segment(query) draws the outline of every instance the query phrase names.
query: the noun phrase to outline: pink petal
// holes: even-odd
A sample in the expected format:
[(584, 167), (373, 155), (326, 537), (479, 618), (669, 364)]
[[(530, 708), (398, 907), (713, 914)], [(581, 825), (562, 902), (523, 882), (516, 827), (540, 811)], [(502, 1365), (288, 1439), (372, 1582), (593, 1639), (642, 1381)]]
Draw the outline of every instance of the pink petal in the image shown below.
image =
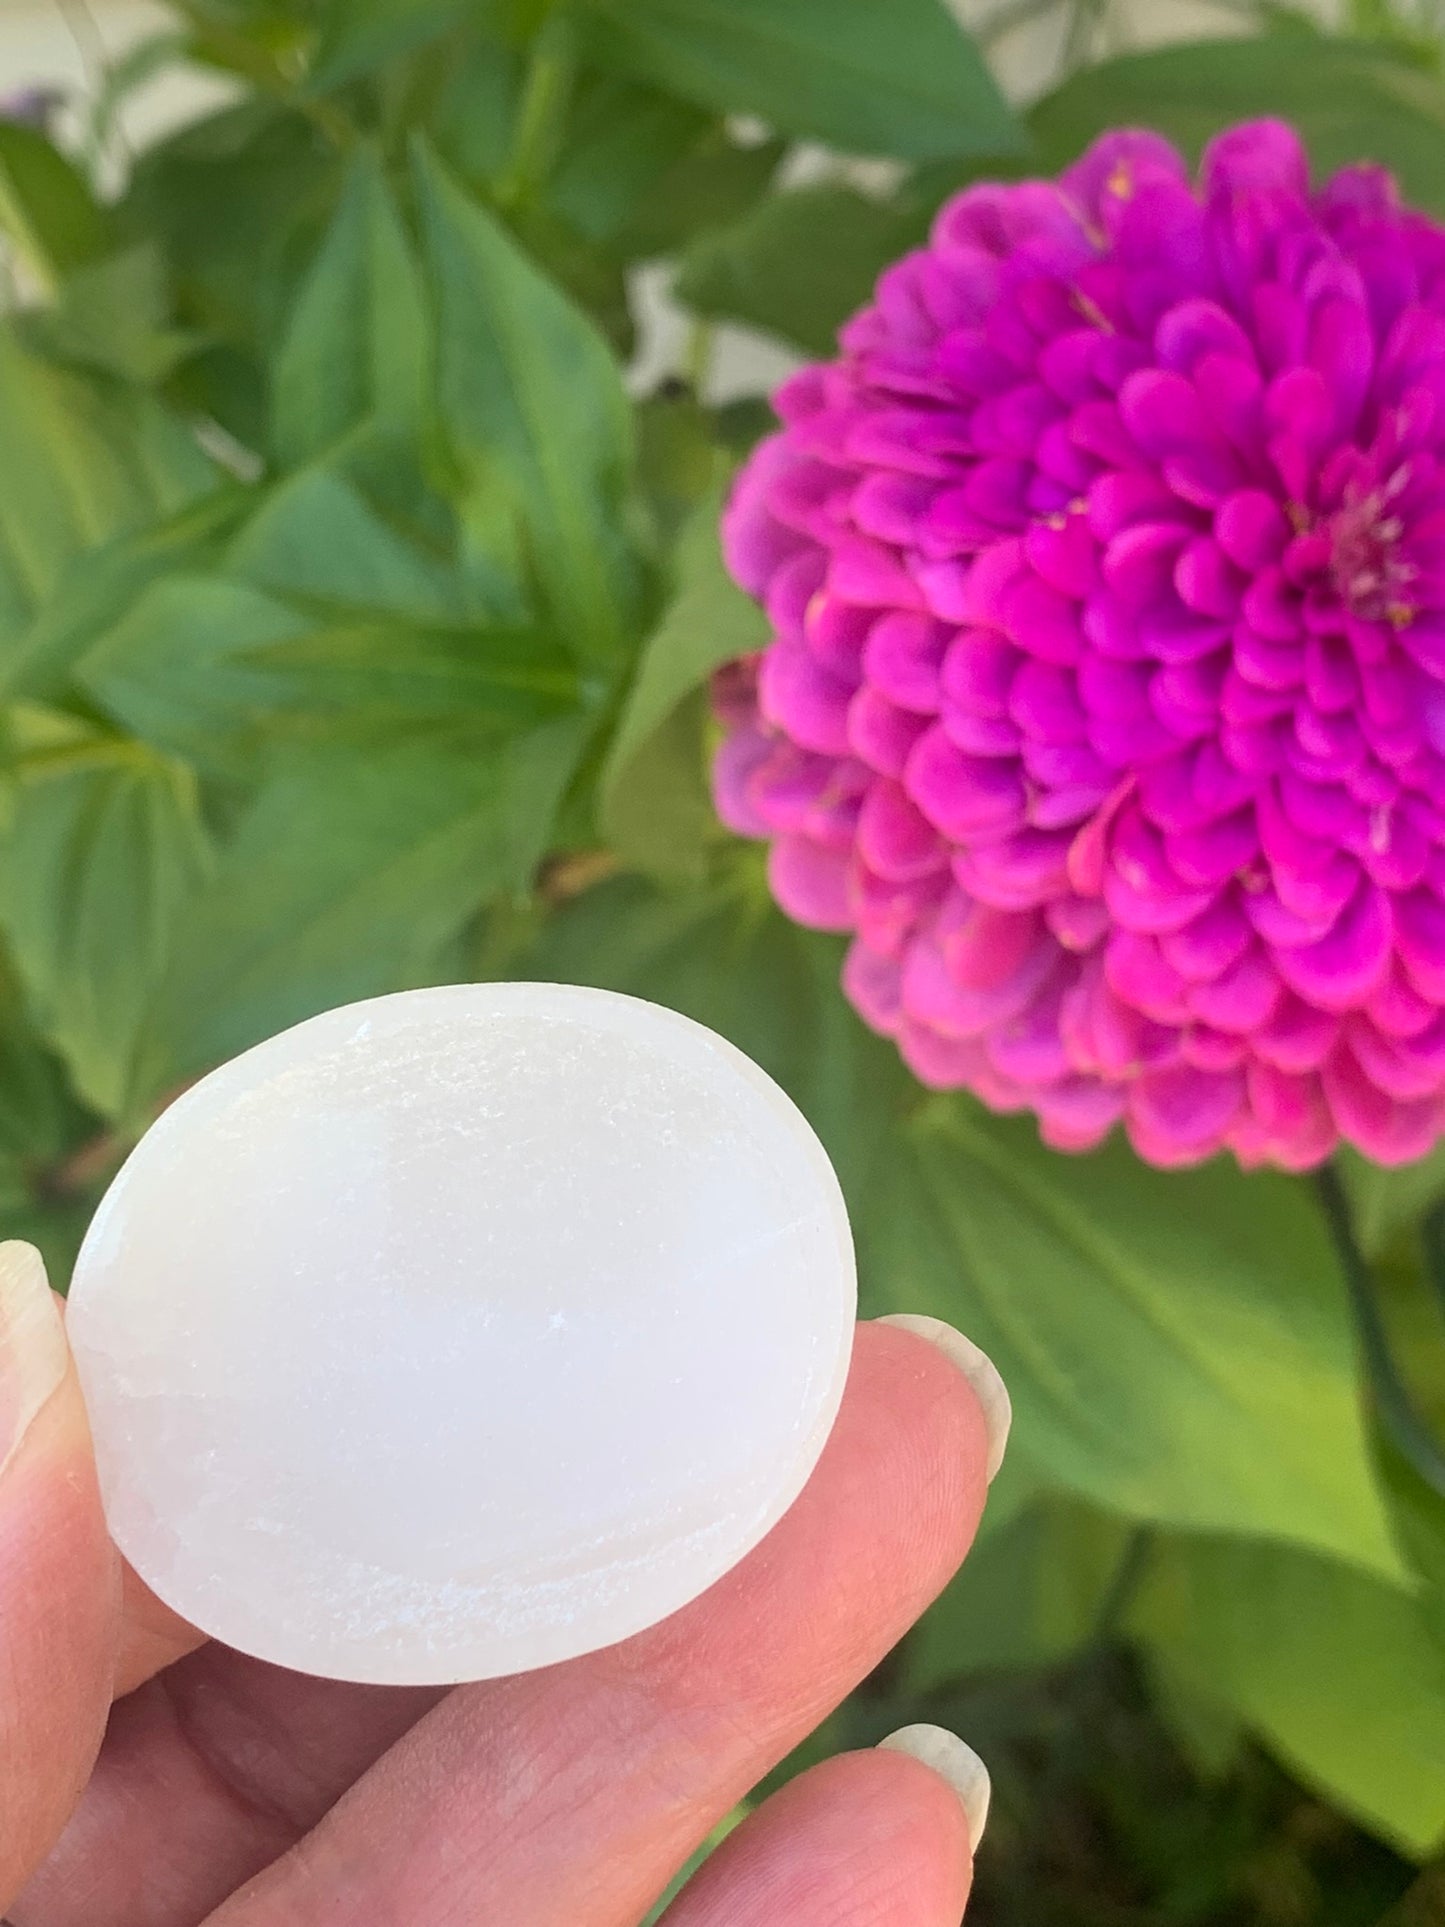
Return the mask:
[(773, 894), (786, 913), (805, 927), (833, 931), (851, 929), (852, 917), (849, 894), (850, 861), (846, 855), (796, 835), (780, 837), (769, 850), (768, 877)]

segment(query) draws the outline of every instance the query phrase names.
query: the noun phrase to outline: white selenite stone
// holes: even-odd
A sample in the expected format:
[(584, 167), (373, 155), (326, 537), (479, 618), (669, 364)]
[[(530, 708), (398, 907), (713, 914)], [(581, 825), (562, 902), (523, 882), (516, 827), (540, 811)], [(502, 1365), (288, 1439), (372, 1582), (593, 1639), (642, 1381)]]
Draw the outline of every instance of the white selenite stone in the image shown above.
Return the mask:
[(506, 982), (413, 991), (327, 1012), (260, 1045), (206, 1077), (170, 1107), (135, 1149), (99, 1208), (75, 1270), (68, 1323), (92, 1420), (107, 1515), (119, 1547), (158, 1595), (204, 1631), (248, 1653), (313, 1674), (362, 1681), (435, 1684), (503, 1675), (598, 1649), (653, 1624), (702, 1593), (760, 1540), (799, 1494), (833, 1425), (851, 1353), (856, 1279), (845, 1205), (825, 1152), (792, 1101), (735, 1047), (680, 1014), (611, 992)]

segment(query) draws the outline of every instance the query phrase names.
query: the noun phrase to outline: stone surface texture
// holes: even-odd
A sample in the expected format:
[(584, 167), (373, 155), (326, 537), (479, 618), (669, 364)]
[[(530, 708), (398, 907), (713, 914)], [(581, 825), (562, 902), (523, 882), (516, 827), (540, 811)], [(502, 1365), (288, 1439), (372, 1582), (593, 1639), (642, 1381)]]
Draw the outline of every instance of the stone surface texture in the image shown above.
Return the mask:
[(318, 1675), (395, 1684), (482, 1679), (559, 1661), (641, 1631), (703, 1592), (761, 1539), (799, 1493), (832, 1427), (850, 1358), (855, 1300), (853, 1252), (842, 1195), (822, 1147), (792, 1102), (736, 1048), (678, 1013), (594, 989), (509, 983), (412, 991), (326, 1013), (260, 1045), (206, 1078), (170, 1107), (134, 1151), (98, 1210), (75, 1272), (69, 1326), (94, 1427), (108, 1518), (121, 1549), (160, 1596), (207, 1632), (251, 1654)]

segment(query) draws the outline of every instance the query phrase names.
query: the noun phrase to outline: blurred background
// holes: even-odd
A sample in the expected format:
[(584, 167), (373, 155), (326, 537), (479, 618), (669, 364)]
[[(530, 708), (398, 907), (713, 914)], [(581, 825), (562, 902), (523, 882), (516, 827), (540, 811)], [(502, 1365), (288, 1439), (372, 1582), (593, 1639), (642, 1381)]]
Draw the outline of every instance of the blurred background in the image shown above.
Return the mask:
[[(1033, 1129), (960, 1099), (911, 1136), (919, 1092), (841, 1002), (835, 945), (789, 926), (768, 903), (755, 853), (722, 834), (707, 805), (707, 673), (762, 642), (755, 613), (721, 575), (714, 526), (730, 474), (768, 424), (767, 393), (832, 336), (950, 192), (975, 177), (1056, 170), (1111, 123), (1156, 124), (1192, 152), (1231, 120), (1278, 111), (1300, 122), (1321, 167), (1382, 158), (1419, 203), (1445, 217), (1445, 11), (1424, 0), (1344, 0), (1332, 10), (1237, 0), (1010, 0), (962, 8), (939, 83), (934, 0), (835, 0), (880, 47), (876, 75), (797, 89), (720, 41), (700, 66), (602, 0), (559, 9), (511, 0), (0, 0), (0, 705), (0, 1231), (41, 1241), (59, 1282), (103, 1183), (158, 1106), (211, 1064), (315, 1008), (411, 983), (519, 973), (604, 982), (678, 1005), (732, 1035), (799, 1097), (838, 1160), (863, 1245), (865, 1307), (938, 1311), (986, 1342), (1013, 1387), (1020, 1421), (974, 1560), (921, 1627), (781, 1773), (919, 1718), (955, 1726), (991, 1764), (996, 1800), (970, 1918), (982, 1927), (1425, 1927), (1445, 1922), (1445, 1158), (1388, 1173), (1342, 1158), (1343, 1227), (1302, 1182), (1223, 1165), (1165, 1175), (1115, 1145), (1081, 1160), (1043, 1152)], [(820, 62), (828, 24), (815, 0), (778, 0)], [(604, 20), (580, 50), (553, 30), (572, 11)]]

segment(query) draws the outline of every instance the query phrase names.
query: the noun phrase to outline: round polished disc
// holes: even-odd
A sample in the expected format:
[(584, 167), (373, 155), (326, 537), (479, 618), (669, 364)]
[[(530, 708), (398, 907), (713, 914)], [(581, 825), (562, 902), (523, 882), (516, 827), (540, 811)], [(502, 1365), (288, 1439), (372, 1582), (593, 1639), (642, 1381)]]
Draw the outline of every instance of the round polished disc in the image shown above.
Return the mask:
[(833, 1424), (850, 1356), (855, 1302), (852, 1244), (840, 1191), (824, 1150), (790, 1099), (736, 1048), (687, 1018), (645, 1002), (587, 988), (507, 983), (412, 991), (328, 1012), (263, 1043), (205, 1078), (170, 1107), (135, 1149), (99, 1208), (76, 1268), (69, 1315), (113, 1535), (144, 1581), (197, 1627), (246, 1652), (313, 1674), (378, 1682), (441, 1683), (533, 1668), (609, 1644), (660, 1620), (702, 1592), (756, 1544), (798, 1495)]

